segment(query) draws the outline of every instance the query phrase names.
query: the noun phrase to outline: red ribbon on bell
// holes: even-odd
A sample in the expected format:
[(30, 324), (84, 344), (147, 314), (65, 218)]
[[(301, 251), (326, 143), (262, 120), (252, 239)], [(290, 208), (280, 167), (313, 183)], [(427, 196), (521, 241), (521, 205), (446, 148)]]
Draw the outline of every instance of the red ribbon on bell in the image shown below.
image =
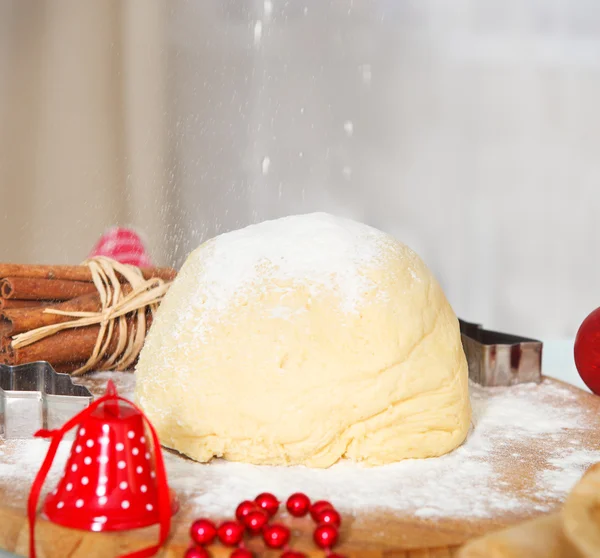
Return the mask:
[(37, 507), (42, 487), (52, 464), (61, 440), (68, 431), (79, 426), (63, 476), (56, 487), (45, 499), (42, 513), (48, 520), (67, 527), (93, 531), (114, 531), (141, 528), (160, 523), (158, 544), (120, 556), (123, 558), (144, 558), (152, 556), (163, 546), (170, 532), (171, 517), (178, 509), (177, 499), (168, 486), (166, 472), (158, 437), (152, 425), (138, 407), (128, 400), (119, 396), (113, 382), (109, 381), (106, 394), (70, 420), (59, 429), (54, 431), (40, 430), (34, 436), (52, 439), (46, 457), (32, 485), (28, 501), (28, 513), (30, 533), (30, 557), (35, 558), (35, 524)]

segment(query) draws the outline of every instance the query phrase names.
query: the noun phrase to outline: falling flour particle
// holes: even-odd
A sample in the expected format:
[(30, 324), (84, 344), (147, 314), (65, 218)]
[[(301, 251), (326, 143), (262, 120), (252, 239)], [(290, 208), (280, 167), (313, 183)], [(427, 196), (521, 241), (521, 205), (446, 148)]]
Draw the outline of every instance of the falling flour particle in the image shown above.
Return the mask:
[(262, 37), (262, 33), (263, 27), (262, 21), (256, 21), (255, 25), (254, 26), (254, 42), (257, 46), (260, 42)]
[[(350, 462), (341, 462), (326, 470), (301, 467), (263, 467), (217, 460), (208, 465), (197, 463), (166, 450), (164, 455), (171, 487), (192, 506), (196, 515), (230, 516), (239, 501), (269, 490), (282, 499), (293, 492), (304, 490), (310, 497), (331, 500), (343, 512), (358, 515), (372, 509), (386, 510), (397, 515), (411, 515), (426, 519), (455, 518), (474, 519), (495, 517), (504, 513), (537, 513), (549, 511), (559, 505), (587, 467), (600, 460), (600, 451), (587, 451), (568, 443), (574, 433), (597, 427), (573, 399), (574, 393), (568, 389), (547, 381), (539, 385), (528, 384), (503, 388), (485, 388), (472, 384), (473, 427), (465, 443), (456, 450), (442, 457), (419, 460), (408, 460), (382, 467), (365, 468)], [(40, 465), (48, 448), (47, 440), (34, 439), (0, 442), (0, 486), (8, 495), (12, 487), (29, 485)], [(92, 377), (94, 394), (103, 393), (108, 379), (115, 380), (121, 394), (130, 398), (135, 378), (131, 373), (101, 373)], [(63, 442), (46, 486), (50, 489), (57, 481), (70, 449), (69, 442)], [(516, 469), (532, 475), (531, 488), (515, 492), (509, 479)], [(517, 452), (528, 460), (506, 457)], [(557, 434), (559, 442), (552, 440), (549, 434)]]
[(265, 156), (262, 161), (262, 172), (264, 175), (268, 174), (271, 162), (269, 157), (267, 156)]
[(363, 82), (368, 85), (371, 83), (372, 75), (371, 66), (368, 64), (366, 64), (361, 66), (361, 73)]
[(263, 7), (265, 16), (270, 16), (272, 13), (273, 7), (272, 0), (264, 0), (264, 2)]
[(352, 121), (349, 121), (349, 120), (344, 123), (344, 130), (348, 136), (352, 136), (353, 134), (354, 127)]

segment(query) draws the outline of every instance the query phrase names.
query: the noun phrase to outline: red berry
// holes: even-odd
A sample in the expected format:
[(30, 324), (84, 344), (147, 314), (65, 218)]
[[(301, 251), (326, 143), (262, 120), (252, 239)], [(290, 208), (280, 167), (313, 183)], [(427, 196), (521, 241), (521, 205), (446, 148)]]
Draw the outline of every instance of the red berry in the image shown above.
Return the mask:
[(325, 509), (318, 513), (316, 521), (320, 524), (332, 525), (337, 528), (340, 527), (341, 522), (341, 518), (339, 513), (335, 509), (331, 508), (332, 509)]
[(190, 536), (195, 543), (199, 545), (210, 545), (214, 540), (217, 534), (217, 529), (213, 522), (207, 519), (198, 519), (192, 523), (190, 530)]
[(584, 319), (577, 333), (574, 346), (574, 357), (576, 366), (580, 376), (589, 389), (596, 394), (600, 396), (600, 307)]
[(292, 550), (287, 550), (281, 554), (280, 558), (306, 558), (306, 556), (304, 553)]
[(253, 558), (253, 553), (248, 550), (244, 548), (240, 548), (236, 549), (231, 553), (230, 558)]
[(243, 522), (249, 532), (255, 535), (260, 532), (267, 522), (269, 517), (265, 511), (259, 509), (251, 512), (243, 518)]
[(218, 529), (218, 536), (220, 540), (224, 545), (229, 546), (234, 546), (238, 544), (242, 539), (244, 531), (244, 527), (240, 523), (232, 521), (225, 521)]
[(261, 508), (268, 513), (269, 516), (273, 516), (277, 513), (279, 506), (279, 502), (276, 497), (272, 494), (268, 493), (262, 493), (255, 498), (256, 504)]
[(315, 542), (320, 548), (325, 549), (331, 548), (337, 543), (338, 537), (338, 529), (331, 525), (320, 525), (315, 529), (313, 538)]
[(333, 505), (327, 501), (322, 500), (314, 503), (310, 508), (310, 512), (313, 520), (317, 521), (317, 517), (319, 513), (320, 513), (326, 509), (334, 509)]
[(305, 516), (308, 512), (310, 507), (310, 500), (305, 494), (301, 493), (295, 493), (290, 496), (287, 501), (286, 504), (287, 509), (290, 514), (295, 517), (301, 517)]
[(256, 503), (248, 500), (247, 500), (240, 503), (237, 508), (235, 513), (236, 517), (241, 522), (245, 516), (256, 509)]
[(266, 545), (270, 548), (278, 549), (281, 548), (287, 544), (290, 538), (290, 530), (285, 526), (281, 524), (266, 525), (263, 531), (263, 538)]
[(202, 547), (194, 546), (188, 548), (183, 558), (210, 558), (210, 554), (207, 550)]

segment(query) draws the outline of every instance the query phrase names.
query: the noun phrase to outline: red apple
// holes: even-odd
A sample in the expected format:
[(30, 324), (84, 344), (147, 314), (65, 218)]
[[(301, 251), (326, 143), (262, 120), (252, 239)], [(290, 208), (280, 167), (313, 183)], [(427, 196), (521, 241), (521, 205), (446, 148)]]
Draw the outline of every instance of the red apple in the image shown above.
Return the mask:
[(574, 347), (574, 356), (576, 366), (581, 378), (591, 391), (600, 396), (600, 308), (597, 308), (584, 320), (580, 327), (576, 336)]

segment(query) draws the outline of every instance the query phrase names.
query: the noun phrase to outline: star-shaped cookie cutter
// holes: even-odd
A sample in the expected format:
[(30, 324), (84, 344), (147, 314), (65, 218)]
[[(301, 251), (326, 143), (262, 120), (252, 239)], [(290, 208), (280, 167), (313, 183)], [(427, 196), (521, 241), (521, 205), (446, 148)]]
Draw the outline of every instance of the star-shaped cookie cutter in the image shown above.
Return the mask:
[(0, 365), (0, 439), (31, 438), (38, 429), (56, 429), (93, 402), (93, 396), (86, 387), (74, 384), (68, 374), (57, 373), (48, 362), (40, 361), (16, 366)]
[(538, 383), (542, 381), (542, 342), (534, 339), (483, 329), (481, 325), (459, 319), (463, 348), (467, 359), (469, 371), (469, 377), (472, 381), (485, 387), (500, 386), (506, 386), (531, 382)]

